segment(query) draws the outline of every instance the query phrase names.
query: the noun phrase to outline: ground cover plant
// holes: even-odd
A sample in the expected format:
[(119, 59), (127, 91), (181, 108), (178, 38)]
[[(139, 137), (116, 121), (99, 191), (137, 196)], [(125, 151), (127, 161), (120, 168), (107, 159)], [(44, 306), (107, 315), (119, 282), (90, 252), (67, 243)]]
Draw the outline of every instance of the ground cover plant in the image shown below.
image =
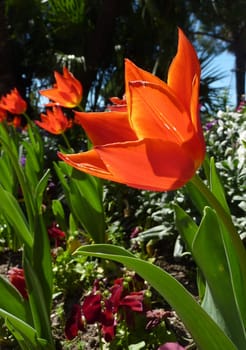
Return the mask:
[[(123, 98), (113, 97), (104, 112), (86, 112), (81, 110), (83, 86), (66, 67), (54, 74), (55, 86), (39, 93), (49, 99), (44, 112), (34, 121), (27, 115), (27, 104), (15, 88), (0, 100), (0, 129), (1, 155), (0, 192), (1, 253), (9, 257), (0, 278), (1, 342), (6, 349), (153, 349), (166, 350), (190, 348), (195, 349), (244, 349), (246, 344), (245, 329), (245, 299), (246, 273), (244, 240), (245, 192), (245, 115), (245, 107), (242, 103), (237, 112), (223, 111), (200, 121), (199, 104), (200, 66), (195, 51), (182, 31), (178, 29), (178, 50), (169, 68), (167, 84), (129, 60), (125, 62), (125, 94)], [(184, 284), (170, 272), (161, 257), (166, 254), (188, 265), (195, 288)], [(173, 326), (173, 321), (182, 323), (182, 327)]]

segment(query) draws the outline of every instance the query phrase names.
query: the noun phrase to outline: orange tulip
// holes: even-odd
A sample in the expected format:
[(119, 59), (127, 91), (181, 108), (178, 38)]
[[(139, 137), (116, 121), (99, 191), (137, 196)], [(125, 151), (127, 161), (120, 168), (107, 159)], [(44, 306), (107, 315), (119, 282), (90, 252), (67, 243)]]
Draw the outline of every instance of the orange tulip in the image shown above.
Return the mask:
[(86, 152), (77, 154), (59, 154), (60, 158), (72, 166), (89, 174), (105, 179), (123, 183), (136, 188), (157, 191), (173, 190), (181, 187), (192, 178), (196, 171), (203, 161), (205, 154), (205, 144), (199, 117), (199, 106), (198, 102), (199, 94), (200, 66), (194, 48), (179, 28), (179, 37), (177, 53), (170, 66), (166, 83), (150, 73), (139, 68), (127, 59), (125, 65), (125, 76), (127, 111), (119, 111), (95, 113), (76, 113), (76, 117), (87, 133), (93, 144), (94, 148)]
[(66, 130), (72, 126), (72, 121), (67, 118), (64, 114), (62, 110), (59, 106), (54, 106), (52, 112), (51, 110), (47, 110), (47, 115), (43, 114), (41, 114), (41, 121), (35, 121), (36, 124), (40, 127), (44, 129), (53, 134), (61, 134), (66, 131)]
[(53, 72), (56, 80), (56, 84), (54, 84), (53, 88), (40, 91), (40, 94), (48, 98), (54, 102), (46, 104), (49, 106), (54, 106), (56, 103), (64, 107), (71, 108), (78, 106), (80, 104), (82, 97), (83, 89), (81, 84), (65, 66), (63, 69), (63, 76), (57, 72)]
[(13, 114), (24, 114), (27, 108), (27, 103), (23, 100), (18, 91), (15, 87), (14, 89), (12, 89), (10, 93), (5, 96), (2, 97), (0, 101), (0, 108), (1, 108)]

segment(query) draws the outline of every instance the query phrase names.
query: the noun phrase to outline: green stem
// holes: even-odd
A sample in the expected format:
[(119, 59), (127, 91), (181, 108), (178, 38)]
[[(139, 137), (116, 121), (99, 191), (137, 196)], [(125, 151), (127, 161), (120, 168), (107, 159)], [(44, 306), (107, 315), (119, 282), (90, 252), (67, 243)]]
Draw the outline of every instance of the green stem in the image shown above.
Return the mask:
[(33, 122), (32, 121), (26, 113), (23, 113), (23, 115), (25, 118), (28, 124), (30, 124), (30, 126), (31, 126)]
[(63, 133), (61, 134), (68, 149), (72, 151), (73, 151), (73, 150), (66, 135), (64, 134), (66, 133)]
[(101, 329), (99, 323), (97, 323), (98, 334), (99, 338), (99, 342), (100, 350), (103, 350), (103, 344), (102, 340)]
[(75, 106), (79, 109), (79, 111), (83, 112), (84, 110), (82, 106), (81, 105), (77, 105), (79, 106)]

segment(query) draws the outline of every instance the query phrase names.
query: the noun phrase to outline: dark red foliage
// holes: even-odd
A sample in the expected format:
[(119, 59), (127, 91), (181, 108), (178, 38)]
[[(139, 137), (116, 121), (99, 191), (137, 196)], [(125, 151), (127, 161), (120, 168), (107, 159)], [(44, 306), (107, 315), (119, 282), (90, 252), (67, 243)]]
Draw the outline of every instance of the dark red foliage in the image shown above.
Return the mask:
[(24, 270), (21, 268), (14, 267), (8, 271), (8, 276), (9, 280), (15, 287), (20, 293), (23, 297), (23, 298), (28, 299), (28, 295), (27, 293), (25, 279), (24, 274)]
[(65, 232), (64, 232), (60, 229), (56, 223), (57, 222), (53, 222), (51, 226), (48, 229), (48, 234), (51, 239), (54, 239), (55, 243), (55, 247), (58, 247), (65, 238), (66, 236)]
[(98, 294), (91, 293), (91, 294), (86, 297), (85, 297), (84, 301), (82, 305), (82, 311), (88, 324), (92, 324), (96, 322), (100, 322), (101, 318), (101, 302), (102, 298), (101, 294), (97, 293)]
[[(137, 292), (131, 292), (127, 294), (124, 291), (123, 278), (119, 278), (114, 281), (114, 285), (109, 289), (111, 294), (107, 297), (104, 296), (103, 292), (100, 291), (100, 285), (99, 281), (95, 281), (93, 290), (90, 295), (85, 298), (82, 307), (82, 312), (88, 324), (91, 324), (97, 322), (101, 325), (101, 331), (104, 338), (109, 343), (113, 338), (115, 334), (115, 328), (117, 324), (117, 314), (120, 308), (122, 309), (126, 307), (127, 311), (142, 312), (143, 310), (143, 301), (144, 293), (143, 291)], [(124, 313), (128, 315), (128, 312)], [(126, 323), (128, 319), (127, 316)]]
[(79, 330), (83, 331), (84, 329), (85, 331), (84, 325), (82, 319), (81, 306), (78, 304), (74, 304), (72, 307), (71, 313), (69, 318), (66, 323), (65, 330), (65, 334), (67, 339), (71, 340), (77, 336)]

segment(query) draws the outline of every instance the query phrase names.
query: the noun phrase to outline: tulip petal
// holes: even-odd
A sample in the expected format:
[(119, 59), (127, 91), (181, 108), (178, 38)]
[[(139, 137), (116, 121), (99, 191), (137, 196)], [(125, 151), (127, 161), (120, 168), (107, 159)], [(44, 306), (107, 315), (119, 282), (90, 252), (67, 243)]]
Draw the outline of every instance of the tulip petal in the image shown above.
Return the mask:
[(108, 170), (106, 166), (95, 149), (92, 149), (92, 150), (85, 152), (73, 154), (63, 154), (59, 152), (58, 153), (59, 158), (60, 158), (68, 164), (79, 170), (89, 174), (95, 176), (112, 181), (115, 181), (113, 176)]
[(158, 139), (145, 139), (141, 140), (95, 147), (94, 149), (88, 152), (73, 155), (69, 155), (58, 154), (62, 159), (74, 167), (89, 174), (110, 180), (126, 184), (132, 187), (147, 190), (160, 191), (173, 190), (178, 188), (185, 184), (194, 174), (194, 162), (186, 151), (179, 145), (172, 142), (168, 142)]
[(125, 59), (125, 79), (126, 89), (127, 87), (129, 82), (132, 81), (139, 80), (151, 82), (155, 84), (163, 85), (164, 83), (163, 81), (156, 76), (151, 73), (140, 68), (131, 61), (129, 59)]
[(199, 83), (200, 85), (199, 78), (196, 76), (195, 76), (192, 83), (193, 87), (192, 92), (190, 106), (191, 104), (190, 113), (192, 122), (194, 126), (195, 130), (198, 134), (198, 135), (202, 140), (203, 136), (203, 132), (202, 129), (200, 116), (199, 109), (199, 103), (198, 105), (199, 97)]
[(59, 104), (62, 106), (71, 107), (71, 108), (76, 106), (76, 104), (69, 102), (68, 103), (67, 97), (68, 99), (68, 94), (61, 94), (61, 92), (54, 88), (52, 88), (50, 89), (42, 90), (41, 89), (40, 94), (50, 99), (51, 100), (55, 101), (55, 103), (48, 104), (51, 106), (52, 105)]
[[(200, 65), (198, 60), (197, 55), (193, 47), (180, 28), (178, 31), (178, 46), (177, 53), (172, 62), (169, 68), (168, 74), (168, 78), (167, 83), (174, 92), (178, 97), (188, 111), (190, 110), (190, 105), (191, 101), (192, 91), (195, 87), (198, 91), (199, 84), (194, 87), (192, 84), (195, 76), (197, 76), (200, 80)], [(197, 101), (192, 101), (198, 104), (198, 98)]]
[(181, 143), (192, 137), (194, 130), (189, 115), (180, 102), (166, 84), (161, 85), (148, 82), (135, 81), (129, 83), (129, 98), (128, 102), (130, 119), (132, 125), (132, 129), (136, 132), (138, 138), (160, 138), (167, 141), (167, 140)]
[(75, 122), (81, 125), (87, 134), (94, 146), (99, 145), (112, 143), (126, 141), (131, 141), (137, 139), (135, 132), (131, 128), (128, 119), (128, 114), (125, 112), (95, 112), (89, 113), (79, 112), (75, 112)]

